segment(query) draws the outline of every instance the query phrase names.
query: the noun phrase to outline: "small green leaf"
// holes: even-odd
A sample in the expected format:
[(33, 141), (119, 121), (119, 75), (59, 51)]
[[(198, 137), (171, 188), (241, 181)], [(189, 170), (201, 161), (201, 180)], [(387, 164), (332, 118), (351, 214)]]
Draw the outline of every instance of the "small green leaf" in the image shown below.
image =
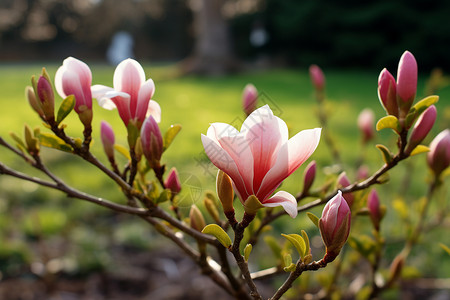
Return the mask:
[(425, 98), (416, 103), (412, 108), (413, 110), (414, 108), (417, 117), (424, 111), (429, 107), (434, 104), (438, 102), (439, 98), (440, 97), (436, 95), (432, 95)]
[(410, 156), (413, 156), (418, 154), (425, 153), (430, 151), (430, 148), (426, 146), (422, 145), (418, 145), (418, 147), (417, 145), (411, 153)]
[(115, 150), (119, 152), (122, 155), (129, 160), (131, 160), (130, 154), (128, 149), (125, 147), (121, 145), (117, 144), (114, 145)]
[(244, 258), (246, 262), (248, 261), (250, 254), (252, 250), (252, 246), (251, 244), (247, 244), (245, 248), (244, 249)]
[(287, 267), (291, 265), (292, 263), (292, 257), (289, 253), (285, 253), (287, 254), (284, 254), (283, 259), (284, 266)]
[(215, 224), (209, 224), (203, 228), (202, 233), (213, 235), (224, 247), (228, 248), (230, 247), (232, 243), (230, 238), (226, 232), (219, 226)]
[(64, 142), (64, 141), (55, 135), (47, 133), (41, 133), (38, 137), (41, 145), (47, 147), (67, 152), (72, 152), (72, 147)]
[(398, 132), (399, 130), (399, 124), (398, 120), (395, 116), (389, 115), (382, 118), (377, 122), (376, 126), (376, 130), (379, 131), (383, 129), (388, 128), (392, 129)]
[(19, 146), (23, 149), (26, 149), (25, 143), (23, 141), (20, 137), (15, 134), (16, 133), (11, 132), (10, 135), (13, 139), (18, 145)]
[(294, 247), (295, 247), (301, 258), (303, 258), (306, 254), (306, 246), (305, 242), (301, 236), (297, 234), (290, 234), (288, 235), (284, 234), (280, 234), (284, 237), (290, 242), (291, 242)]
[(256, 196), (252, 195), (247, 198), (247, 199), (244, 203), (244, 209), (247, 214), (252, 215), (256, 214), (259, 209), (264, 207)]
[(307, 234), (304, 230), (301, 230), (301, 234), (305, 243), (305, 249), (306, 247), (305, 254), (305, 255), (309, 254), (310, 250), (310, 245), (309, 238)]
[(66, 118), (73, 109), (75, 105), (75, 97), (72, 95), (70, 95), (64, 99), (60, 106), (58, 110), (56, 123), (59, 124)]
[(171, 125), (167, 131), (164, 136), (163, 143), (163, 151), (165, 151), (171, 144), (175, 138), (182, 128), (182, 126), (178, 124), (174, 124), (176, 125)]
[(291, 263), (288, 267), (284, 267), (283, 270), (286, 272), (292, 272), (296, 269), (296, 265), (293, 263)]
[(318, 222), (319, 224), (319, 218), (312, 213), (308, 212), (306, 213), (309, 218), (313, 223), (316, 227), (319, 227)]
[(164, 189), (160, 194), (156, 201), (157, 205), (159, 203), (167, 202), (166, 201), (170, 200), (171, 196), (171, 192), (170, 189)]
[(443, 243), (439, 243), (440, 247), (447, 252), (448, 255), (450, 255), (450, 248), (444, 244)]
[(380, 151), (382, 155), (383, 159), (386, 164), (388, 164), (392, 161), (393, 157), (393, 155), (387, 147), (381, 144), (377, 144), (376, 146)]

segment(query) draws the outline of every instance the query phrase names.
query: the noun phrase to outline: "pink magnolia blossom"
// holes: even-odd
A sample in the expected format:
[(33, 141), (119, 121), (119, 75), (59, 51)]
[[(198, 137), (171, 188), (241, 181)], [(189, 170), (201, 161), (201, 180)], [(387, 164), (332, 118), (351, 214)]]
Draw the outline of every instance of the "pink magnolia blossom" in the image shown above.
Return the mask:
[(158, 165), (163, 151), (163, 141), (161, 133), (157, 123), (151, 114), (144, 122), (141, 129), (141, 141), (142, 145), (143, 153), (152, 167)]
[[(339, 187), (346, 187), (350, 185), (351, 183), (349, 179), (346, 174), (346, 172), (342, 172), (338, 177), (337, 182)], [(351, 207), (354, 201), (354, 195), (351, 193), (344, 193), (343, 196), (349, 206), (350, 207)]]
[(325, 77), (320, 67), (314, 64), (309, 67), (309, 72), (311, 80), (316, 90), (323, 90), (325, 83)]
[(242, 98), (243, 109), (247, 116), (251, 114), (256, 108), (257, 104), (258, 92), (256, 88), (253, 84), (247, 84), (244, 89)]
[(398, 67), (397, 78), (397, 94), (401, 101), (409, 104), (408, 110), (414, 99), (416, 94), (417, 88), (417, 78), (418, 70), (417, 63), (414, 57), (411, 52), (405, 51), (400, 59)]
[(382, 218), (382, 213), (380, 207), (380, 203), (379, 199), (378, 194), (375, 189), (372, 189), (369, 194), (368, 196), (367, 205), (371, 220), (377, 230), (379, 230), (380, 222)]
[(362, 110), (358, 117), (357, 122), (359, 128), (363, 135), (363, 139), (364, 143), (368, 142), (369, 141), (374, 137), (375, 133), (374, 129), (375, 127), (375, 117), (374, 113), (371, 109), (365, 108), (367, 109)]
[(223, 123), (213, 123), (209, 128), (206, 135), (202, 135), (202, 140), (205, 151), (212, 163), (231, 177), (236, 194), (244, 205), (247, 199), (252, 195), (256, 196), (263, 206), (270, 207), (282, 206), (291, 217), (295, 217), (297, 213), (297, 202), (294, 196), (284, 191), (280, 191), (270, 197), (282, 182), (286, 178), (291, 174), (305, 161), (309, 158), (319, 144), (321, 129), (319, 128), (301, 131), (290, 139), (288, 137), (288, 129), (286, 123), (274, 115), (269, 106), (265, 105), (256, 110), (247, 117), (239, 131), (230, 125)]
[(114, 151), (115, 137), (114, 132), (111, 126), (108, 122), (102, 120), (101, 125), (101, 139), (105, 153), (109, 159), (113, 159), (114, 157)]
[(343, 197), (341, 191), (338, 191), (337, 195), (332, 198), (325, 206), (322, 213), (322, 216), (319, 221), (319, 227), (323, 241), (326, 247), (326, 256), (324, 259), (328, 262), (332, 261), (336, 257), (347, 240), (350, 231), (351, 213), (349, 206)]
[(61, 97), (65, 98), (70, 95), (74, 95), (75, 99), (75, 105), (74, 110), (79, 114), (80, 118), (85, 125), (91, 122), (92, 118), (92, 98), (91, 89), (92, 75), (89, 66), (81, 61), (72, 57), (68, 57), (64, 61), (62, 66), (58, 68), (55, 77), (55, 86), (56, 90)]
[(392, 74), (385, 68), (381, 72), (378, 79), (378, 96), (381, 103), (387, 113), (391, 115), (398, 116), (398, 107), (396, 97), (396, 91), (397, 85), (395, 80)]
[(427, 155), (427, 161), (430, 168), (431, 168), (437, 177), (450, 165), (450, 130), (446, 129), (437, 135), (430, 144), (430, 150)]
[(176, 168), (172, 168), (170, 171), (168, 176), (165, 182), (165, 187), (169, 189), (170, 189), (173, 194), (178, 194), (181, 190), (181, 185)]
[(308, 193), (314, 182), (316, 173), (316, 163), (317, 162), (313, 161), (309, 163), (305, 169), (304, 174), (304, 182), (303, 193)]
[(152, 79), (145, 80), (145, 73), (141, 65), (136, 61), (132, 59), (126, 59), (119, 64), (115, 70), (113, 82), (114, 88), (101, 85), (94, 85), (92, 88), (93, 95), (97, 100), (100, 106), (106, 109), (111, 110), (117, 108), (120, 116), (127, 127), (130, 121), (134, 123), (139, 130), (147, 115), (152, 115), (157, 122), (160, 122), (161, 112), (159, 104), (151, 99), (154, 93), (155, 89), (154, 83)]
[(421, 143), (429, 133), (433, 126), (437, 116), (437, 112), (436, 108), (433, 104), (423, 112), (418, 119), (415, 124), (409, 139), (408, 145), (405, 151), (407, 153), (411, 153), (417, 145)]

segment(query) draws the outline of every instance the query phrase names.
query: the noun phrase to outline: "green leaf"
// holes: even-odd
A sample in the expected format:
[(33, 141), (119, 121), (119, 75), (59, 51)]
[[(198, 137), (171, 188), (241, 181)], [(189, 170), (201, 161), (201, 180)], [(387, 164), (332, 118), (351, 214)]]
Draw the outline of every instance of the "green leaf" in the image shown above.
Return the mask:
[(377, 144), (376, 146), (380, 151), (382, 155), (383, 159), (386, 164), (388, 164), (392, 161), (393, 157), (393, 155), (387, 147), (381, 144)]
[(309, 254), (310, 250), (310, 245), (309, 238), (307, 234), (304, 230), (301, 230), (301, 234), (305, 243), (305, 255)]
[(244, 258), (246, 262), (248, 261), (250, 254), (252, 250), (252, 246), (251, 244), (247, 244), (245, 248), (244, 249)]
[(114, 149), (126, 158), (131, 161), (131, 159), (129, 151), (127, 148), (121, 145), (117, 144), (115, 144), (114, 147)]
[(316, 227), (319, 227), (318, 222), (319, 224), (319, 218), (312, 213), (308, 212), (306, 213), (309, 218), (313, 223)]
[(430, 151), (430, 148), (426, 146), (422, 145), (418, 145), (418, 147), (417, 145), (411, 153), (410, 156), (413, 156), (418, 154), (425, 153)]
[(280, 234), (284, 237), (290, 242), (291, 242), (294, 247), (295, 247), (301, 258), (303, 258), (306, 254), (306, 246), (305, 242), (301, 236), (297, 234), (290, 234), (288, 235), (284, 234)]
[(25, 143), (23, 141), (20, 137), (15, 134), (16, 133), (11, 132), (10, 135), (13, 139), (18, 145), (19, 146), (23, 149), (26, 149)]
[(292, 263), (292, 257), (289, 253), (285, 253), (287, 254), (284, 254), (283, 259), (284, 266), (287, 267), (291, 265)]
[(287, 272), (292, 272), (296, 269), (296, 265), (293, 263), (292, 263), (288, 266), (283, 268), (284, 271)]
[(440, 247), (447, 252), (448, 255), (450, 255), (450, 248), (444, 244), (443, 243), (439, 243)]
[(182, 128), (182, 126), (178, 124), (174, 124), (176, 125), (171, 125), (167, 131), (164, 136), (163, 143), (163, 151), (165, 151), (171, 144), (175, 138)]
[(276, 257), (281, 261), (283, 259), (281, 254), (282, 252), (282, 250), (279, 244), (279, 242), (272, 236), (268, 235), (264, 237), (264, 240), (267, 245), (268, 245)]
[(215, 224), (209, 224), (203, 228), (202, 233), (213, 235), (224, 247), (228, 248), (230, 247), (232, 243), (230, 238), (226, 232), (219, 226)]
[(382, 118), (377, 122), (376, 126), (376, 130), (379, 131), (383, 129), (388, 128), (392, 129), (398, 132), (399, 130), (399, 124), (398, 120), (395, 116), (389, 115)]
[(162, 203), (167, 201), (170, 200), (171, 196), (171, 192), (170, 189), (164, 189), (160, 194), (156, 201), (156, 203)]
[(252, 195), (247, 198), (247, 199), (244, 203), (244, 209), (247, 214), (252, 215), (256, 214), (259, 209), (264, 207), (256, 196)]
[(66, 118), (73, 109), (75, 105), (75, 97), (72, 95), (70, 95), (64, 99), (60, 106), (58, 110), (57, 115), (56, 123), (59, 124)]
[(436, 95), (432, 95), (425, 98), (416, 103), (416, 104), (411, 108), (415, 110), (416, 116), (418, 116), (429, 107), (434, 104), (438, 102), (439, 98), (440, 97)]
[(64, 142), (64, 141), (55, 135), (48, 133), (41, 133), (38, 137), (41, 145), (49, 148), (53, 148), (59, 150), (67, 152), (72, 152), (72, 147)]

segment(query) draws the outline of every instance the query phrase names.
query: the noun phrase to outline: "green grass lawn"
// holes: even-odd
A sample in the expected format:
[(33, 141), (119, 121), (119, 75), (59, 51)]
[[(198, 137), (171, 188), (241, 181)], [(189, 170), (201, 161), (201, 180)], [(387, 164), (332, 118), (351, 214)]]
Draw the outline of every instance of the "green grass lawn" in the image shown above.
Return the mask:
[[(224, 122), (240, 126), (244, 118), (241, 106), (241, 93), (246, 83), (253, 83), (262, 94), (262, 102), (269, 104), (277, 115), (286, 121), (292, 135), (301, 130), (320, 126), (316, 117), (317, 106), (306, 69), (258, 71), (217, 78), (177, 77), (174, 66), (161, 66), (145, 65), (146, 75), (155, 81), (156, 91), (154, 98), (162, 107), (162, 120), (160, 127), (163, 132), (172, 124), (181, 124), (183, 129), (162, 159), (168, 168), (175, 166), (183, 176), (194, 173), (202, 190), (215, 190), (214, 176), (217, 170), (205, 160), (200, 135), (206, 132), (210, 122)], [(377, 84), (378, 72), (325, 70), (327, 79), (327, 109), (329, 113), (329, 128), (344, 161), (344, 168), (353, 180), (355, 175), (354, 165), (360, 156), (361, 139), (356, 123), (359, 112), (366, 107), (373, 109), (378, 119), (385, 115), (377, 97)], [(24, 123), (43, 128), (39, 119), (28, 105), (24, 93), (25, 86), (30, 84), (30, 75), (40, 75), (41, 64), (0, 66), (0, 118), (2, 122), (0, 135), (12, 144), (9, 131), (22, 135)], [(41, 203), (58, 202), (57, 207), (46, 214), (59, 216), (55, 222), (79, 224), (85, 222), (95, 222), (95, 214), (102, 210), (90, 204), (72, 204), (67, 217), (60, 212), (60, 208), (73, 201), (56, 192), (44, 192), (42, 188), (13, 179), (0, 177), (0, 199), (19, 205), (34, 207)], [(78, 189), (119, 202), (124, 201), (112, 182), (97, 171), (80, 160), (50, 149), (44, 149), (44, 157), (53, 171)], [(426, 191), (425, 179), (427, 175), (424, 154), (411, 159), (409, 164), (405, 164), (391, 172), (391, 182), (379, 189), (383, 204), (388, 205), (399, 195), (407, 201), (412, 201), (424, 195)], [(106, 111), (94, 102), (93, 151), (106, 164), (99, 139), (99, 123), (105, 119), (114, 127), (117, 142), (126, 146), (126, 130), (116, 110)], [(365, 162), (373, 174), (384, 163), (375, 147), (376, 143), (383, 143), (395, 151), (395, 138), (391, 132), (380, 132), (365, 153)], [(449, 112), (450, 86), (440, 90), (441, 99), (437, 105), (439, 117), (430, 136), (425, 140), (426, 145), (439, 131), (449, 127)], [(317, 150), (311, 158), (317, 160), (319, 173), (316, 184), (320, 185), (325, 178), (324, 170), (333, 163), (327, 146), (322, 139)], [(93, 84), (103, 84), (111, 86), (114, 68), (109, 66), (93, 64), (91, 68), (93, 75)], [(301, 190), (303, 165), (283, 185), (283, 189), (295, 194)], [(37, 174), (23, 163), (10, 155), (4, 148), (0, 148), (0, 160), (20, 170)], [(76, 115), (72, 114), (66, 120), (67, 132), (74, 136), (81, 136), (82, 128)], [(310, 225), (303, 216), (299, 216), (294, 223), (283, 222), (283, 231), (296, 230)], [(8, 214), (9, 206), (0, 202), (0, 224), (6, 224), (14, 219)], [(393, 222), (384, 228), (388, 232), (400, 232), (401, 228), (393, 229), (396, 214), (390, 210), (387, 217)], [(401, 183), (407, 175), (412, 175), (408, 190), (400, 190)], [(51, 64), (46, 66), (52, 79), (58, 66)], [(420, 78), (418, 94), (422, 95), (426, 76)], [(41, 198), (53, 198), (49, 202)], [(205, 165), (210, 173), (205, 172)], [(320, 213), (320, 208), (314, 212)]]

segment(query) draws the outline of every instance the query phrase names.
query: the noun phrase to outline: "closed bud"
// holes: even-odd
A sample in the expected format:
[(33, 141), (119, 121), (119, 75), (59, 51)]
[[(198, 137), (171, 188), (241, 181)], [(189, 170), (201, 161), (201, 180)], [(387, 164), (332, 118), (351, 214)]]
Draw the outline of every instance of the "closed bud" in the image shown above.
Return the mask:
[(177, 194), (181, 191), (181, 185), (178, 174), (176, 168), (172, 168), (170, 171), (168, 176), (164, 184), (165, 184), (165, 187), (171, 190), (172, 194), (176, 195)]
[[(349, 186), (351, 183), (346, 174), (346, 172), (342, 172), (338, 177), (337, 182), (339, 187), (343, 188)], [(354, 201), (354, 195), (351, 193), (343, 193), (343, 196), (349, 206), (350, 207), (351, 207)]]
[(398, 102), (400, 110), (400, 116), (405, 117), (409, 111), (415, 97), (417, 89), (417, 84), (418, 70), (417, 63), (413, 55), (409, 51), (405, 51), (400, 59), (398, 67), (397, 80), (397, 90)]
[(201, 232), (206, 225), (204, 218), (201, 212), (196, 205), (192, 205), (190, 211), (189, 215), (190, 221), (190, 226), (194, 229)]
[(243, 108), (244, 111), (247, 116), (251, 114), (256, 108), (257, 104), (258, 92), (256, 88), (253, 84), (247, 84), (244, 89), (243, 92), (242, 100)]
[(46, 76), (42, 75), (39, 78), (37, 82), (37, 94), (39, 99), (41, 103), (40, 104), (45, 116), (45, 119), (49, 121), (54, 119), (54, 94), (52, 86), (44, 69), (43, 72), (45, 72)]
[(380, 102), (387, 113), (390, 115), (398, 116), (398, 106), (396, 98), (396, 87), (397, 85), (393, 76), (386, 68), (381, 71), (378, 80), (378, 95)]
[(204, 200), (204, 205), (208, 212), (215, 221), (215, 222), (220, 223), (220, 220), (218, 208), (216, 204), (211, 198), (207, 197), (205, 197)]
[(429, 133), (433, 126), (437, 116), (437, 112), (436, 108), (433, 104), (423, 112), (416, 122), (411, 134), (407, 147), (405, 151), (408, 155), (413, 151), (415, 147), (421, 143)]
[(341, 191), (338, 191), (337, 195), (330, 200), (325, 206), (323, 211), (322, 216), (319, 220), (319, 229), (324, 243), (326, 247), (326, 253), (324, 260), (328, 263), (332, 261), (336, 258), (344, 244), (346, 243), (350, 231), (351, 213), (349, 206), (343, 197)]
[(25, 91), (27, 99), (30, 105), (33, 109), (33, 110), (37, 112), (41, 118), (45, 119), (44, 113), (39, 102), (37, 100), (36, 95), (32, 87), (28, 86), (27, 86)]
[(221, 170), (219, 170), (217, 175), (216, 182), (217, 195), (223, 207), (225, 213), (234, 211), (233, 202), (234, 197), (234, 193), (232, 183), (230, 177), (225, 173)]
[(357, 173), (357, 180), (360, 181), (365, 179), (369, 177), (369, 169), (367, 165), (362, 165), (358, 168)]
[(154, 118), (150, 115), (144, 122), (141, 129), (141, 140), (144, 154), (148, 161), (152, 167), (158, 165), (163, 151), (163, 141), (161, 133), (157, 123)]
[(102, 120), (100, 129), (101, 133), (101, 139), (103, 146), (104, 151), (106, 155), (110, 160), (114, 160), (114, 151), (115, 137), (114, 132), (110, 124), (105, 121), (103, 121)]
[(427, 154), (427, 161), (428, 165), (437, 178), (450, 164), (450, 130), (446, 129), (437, 135), (430, 144), (430, 150)]
[(309, 67), (309, 71), (310, 77), (314, 87), (317, 91), (321, 91), (324, 89), (325, 83), (325, 77), (320, 67), (316, 65), (312, 65)]
[(372, 189), (369, 194), (367, 202), (367, 205), (370, 217), (374, 226), (377, 231), (379, 231), (380, 226), (380, 222), (383, 216), (380, 207), (380, 203), (378, 195), (375, 189)]
[(367, 143), (369, 141), (374, 137), (375, 133), (374, 128), (375, 128), (374, 124), (375, 118), (374, 112), (370, 109), (366, 108), (367, 109), (362, 110), (358, 117), (357, 122), (359, 128), (362, 133), (363, 139), (363, 143)]
[(316, 171), (316, 163), (317, 162), (313, 161), (309, 163), (305, 169), (304, 174), (304, 181), (303, 194), (307, 194), (312, 186), (315, 179)]

